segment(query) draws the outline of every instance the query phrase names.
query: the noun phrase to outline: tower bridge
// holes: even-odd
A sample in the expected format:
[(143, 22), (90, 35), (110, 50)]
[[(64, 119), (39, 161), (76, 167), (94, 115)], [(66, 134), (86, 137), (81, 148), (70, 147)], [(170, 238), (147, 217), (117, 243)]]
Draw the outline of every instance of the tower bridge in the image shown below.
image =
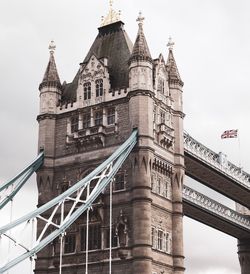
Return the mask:
[[(12, 199), (33, 171), (37, 170), (37, 181), (39, 196), (38, 209), (0, 228), (0, 235), (9, 237), (18, 246), (24, 248), (24, 253), (0, 267), (0, 273), (4, 273), (24, 259), (36, 256), (35, 274), (104, 273), (127, 274), (183, 274), (185, 270), (183, 244), (183, 214), (188, 216), (234, 237), (239, 240), (239, 258), (242, 274), (250, 274), (250, 222), (248, 209), (249, 205), (250, 175), (227, 160), (223, 153), (215, 153), (184, 132), (183, 125), (184, 118), (182, 96), (184, 84), (178, 70), (173, 51), (173, 42), (169, 41), (169, 49), (167, 59), (161, 53), (157, 59), (152, 58), (144, 33), (142, 13), (138, 18), (138, 32), (134, 45), (130, 40), (118, 13), (113, 9), (111, 0), (109, 13), (98, 29), (97, 36), (71, 83), (61, 83), (55, 60), (55, 43), (49, 45), (50, 57), (40, 88), (40, 108), (37, 120), (39, 124), (39, 157), (19, 176), (1, 186), (0, 191), (5, 190), (13, 185), (14, 192), (8, 193), (1, 204), (3, 206)], [(238, 203), (235, 211), (184, 184), (186, 175), (225, 195)], [(37, 241), (31, 246), (27, 247), (17, 241), (8, 231), (23, 223), (30, 222), (37, 219)]]

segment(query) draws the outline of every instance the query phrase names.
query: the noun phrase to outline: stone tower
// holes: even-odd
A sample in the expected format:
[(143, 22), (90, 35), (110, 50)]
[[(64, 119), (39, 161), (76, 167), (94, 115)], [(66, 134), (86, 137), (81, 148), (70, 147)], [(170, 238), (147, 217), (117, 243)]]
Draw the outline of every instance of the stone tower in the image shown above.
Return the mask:
[[(184, 172), (182, 93), (183, 84), (177, 68), (172, 49), (173, 43), (169, 42), (169, 51), (166, 63), (162, 54), (156, 59), (152, 59), (143, 29), (143, 18), (141, 13), (137, 19), (139, 26), (138, 32), (134, 46), (124, 30), (124, 23), (120, 21), (119, 16), (111, 7), (109, 14), (103, 21), (96, 38), (72, 82), (61, 84), (57, 71), (54, 58), (54, 45), (50, 45), (50, 60), (43, 80), (40, 86), (39, 142), (39, 148), (44, 149), (45, 157), (44, 165), (37, 174), (40, 205), (55, 197), (90, 172), (101, 163), (120, 145), (128, 138), (134, 128), (139, 129), (137, 145), (115, 177), (113, 184), (112, 253), (112, 273), (119, 274), (184, 274), (183, 260), (182, 221), (182, 188)], [(106, 190), (96, 201), (90, 214), (89, 233), (89, 273), (109, 273), (109, 190)], [(86, 216), (82, 215), (67, 231), (63, 244), (63, 274), (76, 274), (85, 272)], [(35, 273), (43, 274), (58, 273), (60, 241), (56, 240), (38, 254)], [(38, 222), (38, 232), (41, 228), (41, 222)]]

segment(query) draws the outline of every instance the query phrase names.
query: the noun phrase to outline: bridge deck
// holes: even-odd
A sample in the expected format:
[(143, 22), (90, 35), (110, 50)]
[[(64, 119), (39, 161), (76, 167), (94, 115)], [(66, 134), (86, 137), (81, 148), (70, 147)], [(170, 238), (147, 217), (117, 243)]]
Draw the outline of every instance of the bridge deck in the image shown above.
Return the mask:
[(185, 215), (189, 217), (207, 225), (221, 231), (238, 239), (249, 238), (250, 236), (250, 221), (249, 217), (243, 215), (231, 209), (196, 191), (184, 185), (183, 194), (183, 210)]
[(185, 157), (186, 175), (194, 179), (219, 192), (233, 200), (249, 208), (250, 202), (250, 175), (228, 161), (225, 157), (220, 157), (224, 154), (218, 154), (209, 149), (194, 139), (190, 135), (184, 134)]

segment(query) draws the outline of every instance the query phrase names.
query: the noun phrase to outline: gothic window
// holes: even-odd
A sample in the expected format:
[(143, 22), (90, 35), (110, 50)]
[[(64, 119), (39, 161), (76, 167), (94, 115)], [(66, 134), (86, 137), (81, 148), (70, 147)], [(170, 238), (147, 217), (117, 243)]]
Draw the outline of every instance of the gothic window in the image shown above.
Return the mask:
[(165, 245), (165, 251), (169, 253), (170, 251), (170, 240), (169, 233), (165, 233), (164, 235)]
[(100, 125), (104, 124), (103, 123), (103, 114), (102, 110), (100, 111), (96, 111), (95, 114), (94, 123), (95, 121), (95, 126)]
[(161, 124), (165, 124), (165, 112), (164, 111), (160, 111), (160, 122)]
[(107, 124), (110, 125), (115, 124), (115, 108), (109, 108), (107, 112)]
[(89, 128), (91, 125), (91, 117), (90, 112), (88, 113), (84, 113), (83, 116), (83, 129)]
[(161, 192), (161, 179), (159, 178), (157, 182), (157, 194), (159, 194), (160, 196)]
[(123, 173), (119, 173), (115, 176), (114, 181), (114, 191), (124, 190), (125, 188), (125, 176), (124, 171)]
[(92, 99), (91, 98), (91, 84), (92, 83), (88, 82), (83, 84), (85, 85), (83, 86), (84, 88), (84, 100)]
[(158, 86), (157, 90), (162, 94), (164, 94), (164, 79), (160, 78), (158, 80)]
[(168, 232), (164, 231), (160, 228), (154, 227), (152, 227), (151, 230), (152, 235), (151, 233), (152, 248), (166, 253), (170, 253), (170, 244), (171, 238), (170, 240), (170, 235)]
[(71, 118), (71, 132), (74, 133), (72, 132), (77, 132), (78, 130), (79, 119), (78, 115)]
[[(94, 250), (101, 249), (101, 228), (100, 224), (89, 224), (88, 244), (88, 249), (90, 250)], [(82, 226), (80, 234), (81, 234), (81, 250), (84, 251), (86, 250), (86, 231), (87, 227), (86, 226)]]
[[(112, 247), (118, 247), (118, 239), (116, 234), (115, 229), (116, 228), (112, 227)], [(106, 232), (106, 248), (109, 248), (110, 244), (110, 230), (108, 227), (105, 232)]]
[(103, 96), (103, 80), (101, 79), (99, 79), (95, 81), (96, 89), (96, 97)]
[(76, 244), (76, 238), (75, 234), (67, 234), (64, 239), (64, 253), (66, 254), (70, 253), (74, 253), (75, 252)]
[(162, 187), (163, 185), (163, 190), (162, 195), (167, 198), (168, 194), (168, 186), (167, 181), (164, 180), (163, 184)]

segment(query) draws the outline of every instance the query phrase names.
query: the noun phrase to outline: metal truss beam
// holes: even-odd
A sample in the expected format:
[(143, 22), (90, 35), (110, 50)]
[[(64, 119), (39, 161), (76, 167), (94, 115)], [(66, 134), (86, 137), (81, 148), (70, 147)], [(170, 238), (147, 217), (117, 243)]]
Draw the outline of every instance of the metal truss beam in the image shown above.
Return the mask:
[[(2, 185), (0, 187), (0, 193), (2, 193), (0, 199), (0, 209), (1, 209), (9, 202), (10, 202), (19, 191), (26, 182), (37, 169), (43, 164), (44, 156), (44, 152), (41, 152), (34, 161), (25, 168), (18, 174), (13, 178)], [(10, 192), (7, 194), (8, 190)]]
[[(86, 210), (90, 208), (98, 196), (103, 192), (106, 187), (113, 179), (113, 178), (124, 162), (137, 142), (137, 130), (135, 129), (127, 140), (105, 161), (93, 171), (83, 179), (78, 182), (66, 191), (44, 205), (28, 214), (13, 222), (0, 228), (0, 236), (4, 234), (11, 229), (23, 223), (28, 222), (36, 218), (39, 218), (45, 221), (45, 226), (33, 247), (21, 255), (6, 264), (0, 268), (0, 273), (3, 273), (17, 264), (26, 259), (33, 256), (45, 247), (56, 238), (65, 232), (68, 227), (75, 222), (77, 218), (83, 214)], [(61, 218), (61, 222), (58, 226), (52, 221), (57, 211), (64, 212), (64, 204), (68, 201), (73, 201), (73, 203), (65, 218)], [(48, 219), (44, 218), (41, 214), (45, 212), (55, 207)], [(91, 181), (95, 183), (94, 189), (89, 193)], [(48, 227), (52, 225), (55, 230), (49, 234)], [(86, 199), (82, 198), (85, 189), (88, 189)]]

